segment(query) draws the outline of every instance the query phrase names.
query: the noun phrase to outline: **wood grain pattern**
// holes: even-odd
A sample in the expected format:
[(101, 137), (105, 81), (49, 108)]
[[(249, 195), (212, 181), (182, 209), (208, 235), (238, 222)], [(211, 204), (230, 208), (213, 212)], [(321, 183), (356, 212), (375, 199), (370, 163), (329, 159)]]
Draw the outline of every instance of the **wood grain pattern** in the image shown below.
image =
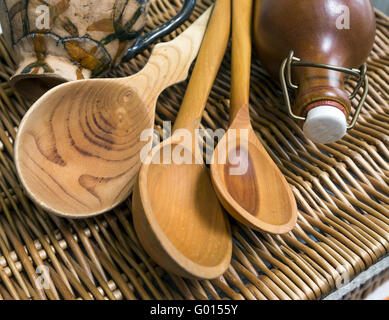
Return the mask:
[[(233, 0), (232, 39), (231, 93), (230, 114), (230, 127), (216, 148), (211, 166), (211, 176), (218, 197), (225, 209), (237, 220), (254, 229), (277, 234), (285, 233), (289, 231), (295, 226), (297, 218), (297, 206), (293, 195), (287, 182), (256, 136), (250, 122), (249, 105), (251, 52), (251, 22), (252, 0)], [(243, 171), (231, 171), (239, 168)]]
[[(229, 193), (232, 197), (238, 203), (248, 212), (254, 215), (258, 212), (259, 200), (258, 195), (259, 185), (256, 178), (255, 163), (248, 150), (239, 144), (227, 158), (227, 163), (224, 167), (225, 184)], [(247, 170), (245, 174), (241, 175), (231, 175), (231, 171), (241, 165), (247, 166)]]
[(224, 55), (230, 35), (230, 19), (231, 5), (230, 0), (218, 0), (208, 27), (174, 127), (173, 135), (153, 149), (154, 157), (159, 157), (159, 152), (172, 152), (178, 143), (191, 155), (193, 164), (158, 164), (144, 163), (141, 167), (138, 180), (134, 190), (133, 203), (133, 215), (135, 230), (144, 248), (153, 258), (159, 264), (171, 272), (186, 277), (200, 279), (212, 279), (221, 275), (227, 269), (231, 259), (232, 249), (231, 233), (228, 218), (224, 213), (219, 203), (211, 182), (208, 170), (203, 162), (202, 155), (199, 151), (198, 141), (187, 141), (182, 144), (178, 129), (186, 129), (193, 133), (198, 126), (210, 91)]
[(95, 79), (68, 83), (54, 88), (35, 103), (25, 116), (19, 128), (15, 146), (15, 159), (19, 176), (31, 198), (49, 211), (68, 217), (83, 217), (97, 214), (108, 210), (126, 198), (132, 189), (141, 163), (139, 152), (147, 143), (139, 140), (143, 130), (153, 128), (156, 101), (160, 93), (167, 87), (186, 78), (191, 64), (197, 54), (204, 34), (211, 9), (208, 9), (195, 23), (178, 37), (169, 42), (156, 45), (146, 66), (138, 73), (128, 78), (116, 79)]

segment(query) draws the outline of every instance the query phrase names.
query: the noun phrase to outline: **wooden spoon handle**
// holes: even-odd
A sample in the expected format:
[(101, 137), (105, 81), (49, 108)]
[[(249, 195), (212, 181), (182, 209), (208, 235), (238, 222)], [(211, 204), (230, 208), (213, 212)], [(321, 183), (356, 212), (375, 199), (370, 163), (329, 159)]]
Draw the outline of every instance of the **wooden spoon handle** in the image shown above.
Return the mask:
[(193, 129), (197, 128), (200, 123), (202, 114), (224, 55), (229, 40), (231, 19), (231, 0), (217, 0), (207, 29), (204, 37), (196, 63), (192, 74), (178, 115), (172, 131), (182, 128), (189, 128)]
[(231, 74), (230, 116), (229, 120), (231, 124), (240, 109), (244, 105), (248, 106), (249, 102), (250, 80), (251, 54), (251, 33), (252, 11), (253, 0), (232, 0), (232, 51)]
[(143, 88), (147, 92), (153, 91), (153, 97), (157, 98), (162, 91), (173, 84), (183, 81), (187, 78), (190, 66), (197, 55), (201, 45), (213, 6), (212, 5), (189, 27), (176, 38), (168, 42), (163, 42), (155, 45), (148, 61), (144, 68), (136, 74), (128, 78), (128, 80), (137, 82), (140, 88), (139, 84), (144, 83)]

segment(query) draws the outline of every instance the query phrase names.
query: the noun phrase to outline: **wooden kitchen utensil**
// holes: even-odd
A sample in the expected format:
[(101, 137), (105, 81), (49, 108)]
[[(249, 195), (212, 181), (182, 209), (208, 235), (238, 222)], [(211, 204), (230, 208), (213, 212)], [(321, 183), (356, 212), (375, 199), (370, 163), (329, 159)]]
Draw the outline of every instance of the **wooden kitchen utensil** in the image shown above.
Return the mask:
[[(293, 118), (303, 125), (304, 134), (313, 141), (320, 143), (327, 143), (337, 141), (345, 135), (347, 130), (353, 128), (366, 98), (368, 91), (368, 81), (365, 62), (373, 46), (375, 38), (375, 20), (374, 9), (370, 0), (294, 0), (278, 0), (275, 6), (273, 0), (256, 0), (256, 5), (254, 17), (254, 42), (261, 62), (275, 80), (280, 80), (289, 114)], [(345, 74), (355, 77), (357, 81), (356, 88), (351, 95), (345, 91)], [(351, 119), (347, 122), (351, 112), (351, 100), (359, 95), (360, 100)], [(296, 89), (296, 99), (293, 106), (290, 101), (288, 89)], [(360, 92), (361, 86), (365, 89)]]
[(128, 78), (112, 79), (96, 79), (71, 82), (56, 87), (41, 97), (28, 111), (20, 124), (15, 143), (15, 162), (19, 177), (30, 197), (48, 211), (71, 218), (89, 217), (106, 211), (117, 205), (129, 195), (133, 187), (141, 162), (140, 151), (152, 146), (139, 139), (144, 130), (153, 128), (156, 102), (159, 95), (166, 87), (186, 79), (190, 65), (197, 56), (212, 8), (209, 8), (204, 14), (179, 36), (171, 41), (156, 45), (146, 66), (138, 73)]
[(232, 21), (232, 60), (231, 83), (230, 126), (226, 134), (219, 143), (215, 150), (211, 167), (211, 176), (217, 194), (225, 209), (236, 219), (251, 228), (276, 234), (288, 232), (294, 227), (297, 219), (297, 208), (294, 196), (287, 182), (258, 139), (250, 123), (249, 106), (250, 73), (251, 57), (251, 24), (252, 0), (233, 0)]
[[(208, 170), (203, 162), (202, 154), (195, 133), (200, 124), (201, 116), (228, 43), (230, 28), (231, 0), (217, 0), (214, 11), (205, 35), (195, 66), (170, 138), (162, 142), (151, 151), (148, 162), (142, 164), (133, 197), (133, 215), (135, 230), (144, 248), (156, 262), (171, 272), (185, 277), (201, 279), (213, 279), (224, 273), (230, 263), (232, 248), (232, 243), (228, 218), (224, 213), (213, 189)], [(173, 161), (167, 164), (159, 163), (161, 155), (169, 154), (173, 158), (177, 150), (184, 150), (192, 164), (179, 164)], [(189, 141), (181, 142), (184, 134), (190, 137)]]

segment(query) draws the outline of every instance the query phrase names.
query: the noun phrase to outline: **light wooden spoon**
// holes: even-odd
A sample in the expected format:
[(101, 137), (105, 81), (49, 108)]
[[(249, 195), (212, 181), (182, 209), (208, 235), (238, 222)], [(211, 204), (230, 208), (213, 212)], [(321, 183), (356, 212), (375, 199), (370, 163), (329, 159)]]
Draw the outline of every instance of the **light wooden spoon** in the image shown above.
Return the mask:
[[(133, 197), (133, 215), (135, 230), (144, 248), (156, 262), (171, 272), (185, 277), (201, 279), (210, 279), (221, 276), (230, 264), (232, 245), (229, 222), (220, 205), (213, 189), (208, 170), (203, 162), (202, 154), (194, 132), (200, 125), (201, 116), (228, 43), (230, 31), (230, 0), (217, 0), (216, 4), (199, 53), (186, 93), (173, 129), (173, 135), (152, 150), (148, 162), (142, 164)], [(152, 163), (160, 160), (162, 154), (174, 155), (180, 149), (185, 151), (194, 164), (178, 164), (173, 161), (167, 164)], [(189, 139), (183, 142), (180, 136), (184, 133), (189, 133)]]
[(252, 0), (232, 0), (232, 56), (230, 122), (229, 130), (216, 147), (211, 166), (211, 176), (218, 197), (225, 209), (236, 219), (251, 228), (276, 234), (281, 234), (289, 231), (295, 226), (297, 218), (297, 208), (294, 196), (287, 182), (258, 139), (250, 123), (249, 106), (250, 73), (251, 57), (251, 26)]
[(154, 48), (147, 64), (141, 71), (131, 77), (114, 79), (99, 79), (71, 82), (56, 87), (41, 97), (28, 111), (20, 124), (15, 143), (15, 163), (21, 181), (30, 197), (45, 209), (53, 213), (71, 218), (89, 217), (109, 210), (125, 199), (131, 192), (141, 163), (140, 152), (146, 148), (151, 149), (151, 144), (139, 139), (144, 130), (153, 128), (157, 98), (162, 91), (169, 86), (186, 79), (189, 69), (199, 50), (211, 12), (211, 7), (178, 37), (169, 42), (157, 44)]

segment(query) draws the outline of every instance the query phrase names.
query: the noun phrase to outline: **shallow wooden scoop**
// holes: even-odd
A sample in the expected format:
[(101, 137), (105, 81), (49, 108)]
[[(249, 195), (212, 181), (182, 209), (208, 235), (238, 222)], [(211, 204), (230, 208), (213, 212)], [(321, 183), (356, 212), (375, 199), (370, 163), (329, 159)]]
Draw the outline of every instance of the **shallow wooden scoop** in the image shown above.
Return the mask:
[[(203, 162), (202, 154), (194, 133), (199, 126), (202, 113), (227, 46), (230, 32), (230, 0), (218, 0), (216, 4), (199, 53), (186, 93), (173, 129), (173, 135), (151, 151), (147, 162), (142, 164), (133, 197), (133, 215), (135, 230), (144, 248), (156, 262), (171, 272), (185, 277), (201, 279), (213, 279), (224, 273), (230, 263), (232, 248), (232, 243), (228, 218), (224, 213), (213, 189), (208, 170)], [(185, 163), (181, 164), (174, 160), (174, 155), (185, 153), (192, 164)], [(185, 142), (182, 138), (185, 134), (190, 137)]]
[(15, 163), (21, 181), (30, 197), (48, 211), (71, 218), (89, 217), (109, 210), (126, 198), (132, 190), (141, 162), (139, 152), (151, 150), (151, 144), (141, 140), (140, 136), (144, 130), (153, 128), (156, 102), (160, 93), (169, 86), (186, 79), (191, 64), (196, 57), (202, 41), (211, 11), (210, 7), (206, 12), (178, 37), (169, 42), (157, 44), (154, 48), (147, 64), (140, 72), (127, 78), (109, 79), (99, 79), (71, 82), (58, 86), (45, 94), (28, 110), (20, 125), (15, 144)]
[(233, 0), (232, 37), (232, 67), (230, 117), (230, 126), (226, 134), (219, 143), (215, 151), (211, 166), (211, 176), (217, 194), (224, 208), (236, 219), (251, 228), (276, 234), (288, 232), (295, 226), (297, 218), (297, 208), (294, 196), (287, 182), (256, 136), (250, 122), (249, 105), (250, 72), (251, 58), (251, 24), (252, 0)]

